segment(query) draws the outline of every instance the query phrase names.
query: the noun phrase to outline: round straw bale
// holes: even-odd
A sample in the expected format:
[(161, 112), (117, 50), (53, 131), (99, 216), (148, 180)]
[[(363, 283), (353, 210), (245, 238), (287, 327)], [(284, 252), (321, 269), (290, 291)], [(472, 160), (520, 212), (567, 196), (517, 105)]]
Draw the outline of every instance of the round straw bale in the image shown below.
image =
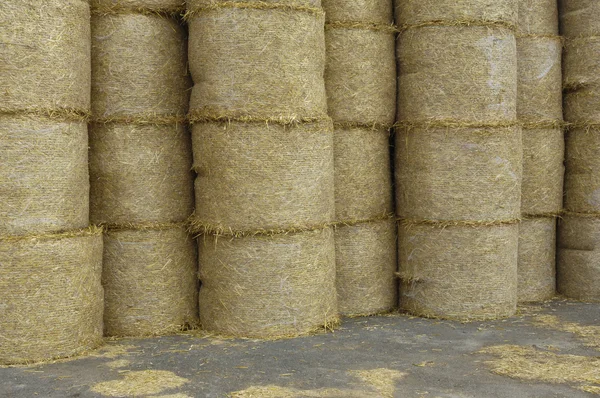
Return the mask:
[(400, 290), (400, 306), (411, 313), (419, 316), (461, 320), (480, 320), (493, 319), (515, 315), (517, 299), (517, 274), (518, 224), (483, 226), (453, 226), (442, 228), (436, 226), (407, 224), (401, 223), (399, 234), (399, 257), (401, 285)]
[(462, 23), (472, 25), (477, 22), (487, 23), (492, 22), (497, 22), (509, 25), (516, 25), (518, 17), (518, 0), (402, 0), (396, 2), (396, 20), (399, 25), (414, 25), (426, 23), (435, 23), (433, 24), (446, 23), (457, 24)]
[(105, 234), (104, 265), (102, 279), (105, 290), (105, 312), (104, 316), (105, 334), (109, 336), (133, 336), (162, 335), (179, 331), (197, 325), (197, 291), (198, 287), (196, 246), (183, 227), (165, 226), (157, 229), (125, 230), (110, 230)]
[(61, 116), (80, 116), (89, 112), (90, 104), (90, 13), (88, 1), (78, 0), (49, 0), (42, 2), (38, 0), (1, 1), (0, 4), (0, 61), (0, 81), (2, 85), (0, 92), (0, 112), (62, 113)]
[(576, 38), (566, 41), (564, 53), (564, 86), (568, 89), (575, 89), (587, 85), (600, 83), (600, 74), (597, 72), (600, 71), (600, 36)]
[(600, 219), (592, 217), (580, 217), (576, 215), (566, 215), (559, 221), (559, 242), (557, 262), (557, 282), (558, 292), (570, 298), (593, 302), (600, 302), (600, 255), (598, 250), (600, 246)]
[(565, 168), (563, 164), (564, 156), (564, 135), (561, 128), (536, 128), (523, 130), (523, 174), (521, 208), (522, 214), (528, 215), (543, 214), (558, 214), (562, 208), (563, 198), (563, 180)]
[(251, 0), (243, 7), (232, 7), (237, 3), (225, 3), (231, 6), (225, 8), (221, 2), (206, 2), (214, 5), (196, 12), (190, 7), (189, 28), (189, 59), (191, 73), (195, 83), (191, 98), (190, 109), (192, 121), (235, 118), (260, 120), (271, 119), (310, 119), (326, 117), (327, 109), (323, 76), (325, 63), (324, 18), (319, 8), (312, 12), (295, 9), (293, 4), (280, 3), (281, 8), (270, 9), (266, 3)]
[(124, 13), (127, 11), (143, 13), (155, 12), (166, 13), (177, 13), (185, 10), (185, 0), (90, 0), (90, 4), (95, 12), (108, 14), (113, 13)]
[(518, 0), (518, 9), (519, 13), (518, 28), (519, 35), (543, 35), (554, 36), (558, 35), (558, 13), (557, 0)]
[(0, 364), (22, 364), (73, 356), (95, 348), (102, 343), (103, 290), (101, 284), (102, 256), (102, 236), (99, 230), (91, 229), (60, 234), (22, 237), (0, 237), (0, 328), (2, 337), (0, 341)]
[(396, 196), (398, 213), (401, 217), (416, 220), (438, 220), (442, 221), (467, 220), (487, 222), (497, 220), (520, 219), (521, 209), (522, 149), (521, 129), (514, 127), (480, 128), (414, 128), (398, 129), (396, 139)]
[(275, 8), (284, 9), (295, 9), (300, 10), (310, 8), (312, 9), (321, 7), (321, 0), (245, 0), (186, 0), (186, 4), (188, 12), (197, 13), (203, 10), (216, 8), (267, 9)]
[(585, 127), (590, 124), (594, 124), (598, 125), (600, 122), (600, 90), (595, 86), (585, 87), (585, 86), (572, 91), (566, 91), (564, 94), (564, 116), (567, 121), (575, 125), (570, 127)]
[(30, 115), (2, 114), (0, 121), (0, 235), (22, 235), (34, 233), (41, 234), (87, 227), (89, 219), (89, 209), (88, 143), (87, 126), (85, 122), (71, 121), (58, 121), (44, 116)]
[(523, 220), (519, 227), (518, 292), (518, 302), (536, 302), (550, 299), (555, 295), (556, 287), (556, 219), (552, 217), (542, 217)]
[(518, 89), (517, 110), (518, 118), (525, 122), (561, 121), (563, 116), (562, 103), (562, 72), (561, 67), (562, 45), (559, 37), (522, 37), (517, 40), (518, 64)]
[(186, 44), (184, 28), (174, 19), (157, 15), (129, 14), (118, 15), (94, 15), (92, 19), (92, 99), (92, 112), (95, 119), (101, 121), (114, 120), (118, 121), (164, 123), (182, 121), (187, 111), (189, 96), (190, 81), (187, 70)]
[(333, 232), (329, 227), (323, 230), (270, 236), (258, 236), (231, 238), (204, 236), (199, 238), (200, 276), (202, 283), (200, 291), (200, 318), (202, 327), (208, 331), (226, 335), (262, 338), (292, 337), (307, 334), (322, 328), (327, 328), (336, 323), (338, 312), (335, 285), (335, 254)]
[(596, 128), (578, 128), (567, 131), (566, 150), (565, 199), (565, 208), (572, 212), (593, 213), (600, 213), (600, 129)]
[(372, 315), (390, 310), (396, 306), (397, 300), (397, 282), (395, 274), (397, 267), (396, 222), (390, 219), (352, 225), (339, 225), (335, 230), (336, 260), (337, 277), (336, 281), (339, 310), (342, 315), (354, 316), (359, 315)]
[(231, 122), (226, 124), (214, 123), (194, 123), (192, 137), (195, 164), (194, 168), (198, 175), (195, 184), (196, 203), (195, 226), (198, 231), (219, 233), (254, 232), (263, 231), (278, 232), (295, 229), (309, 229), (322, 226), (334, 220), (333, 136), (331, 123), (299, 124), (291, 125)]
[(361, 29), (355, 29), (330, 27), (326, 29), (325, 40), (326, 38), (327, 60), (325, 75), (325, 81), (328, 99), (329, 114), (335, 122), (362, 125), (376, 125), (391, 126), (395, 120), (396, 86), (395, 37), (392, 32)]
[(186, 220), (193, 211), (194, 207), (192, 161), (190, 136), (183, 125), (134, 125), (108, 123), (110, 124), (94, 124), (90, 130), (91, 219), (93, 223), (120, 224), (154, 222), (177, 222)]
[(336, 207), (335, 216), (336, 220), (341, 222), (373, 219), (393, 212), (392, 186), (390, 165), (389, 136), (388, 130), (378, 130), (358, 128), (340, 128), (335, 130), (334, 136), (335, 203)]
[(571, 38), (582, 36), (595, 36), (600, 34), (600, 18), (597, 17), (600, 15), (600, 3), (596, 0), (559, 0), (560, 9), (561, 31), (564, 36)]
[[(453, 121), (457, 124), (466, 123), (489, 124), (504, 124), (516, 121), (517, 77), (517, 57), (515, 37), (510, 30), (486, 26), (457, 27), (453, 26), (428, 26), (415, 30), (408, 30), (400, 35), (398, 49), (399, 66), (398, 97), (398, 110), (399, 120), (409, 122)], [(435, 10), (442, 8), (436, 5), (430, 7)], [(504, 3), (494, 0), (493, 3)]]
[(391, 25), (393, 22), (393, 9), (391, 0), (323, 0), (323, 7), (326, 13), (326, 17), (327, 21), (350, 21), (383, 24), (387, 24)]

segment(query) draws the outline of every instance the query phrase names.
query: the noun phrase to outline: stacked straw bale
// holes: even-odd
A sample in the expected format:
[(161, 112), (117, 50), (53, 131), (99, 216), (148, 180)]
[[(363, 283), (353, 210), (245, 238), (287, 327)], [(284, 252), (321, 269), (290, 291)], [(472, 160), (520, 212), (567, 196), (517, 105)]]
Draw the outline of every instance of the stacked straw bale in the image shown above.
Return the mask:
[(517, 111), (519, 120), (523, 126), (523, 150), (522, 219), (519, 238), (518, 285), (518, 300), (522, 302), (543, 301), (554, 296), (556, 288), (556, 217), (562, 209), (564, 166), (564, 140), (562, 126), (562, 43), (558, 33), (558, 12), (556, 0), (520, 0), (519, 5), (519, 21), (517, 42), (518, 60), (518, 92)]
[(102, 234), (97, 228), (89, 228), (89, 193), (86, 120), (90, 109), (90, 14), (88, 2), (80, 0), (50, 1), (24, 0), (0, 4), (0, 132), (0, 364), (28, 363), (75, 355), (96, 347), (102, 342), (102, 322), (103, 292), (101, 282)]
[(393, 6), (391, 0), (372, 0), (358, 3), (346, 0), (323, 0), (326, 16), (325, 35), (327, 56), (325, 78), (329, 112), (334, 122), (334, 148), (336, 227), (335, 232), (338, 304), (342, 315), (369, 315), (389, 310), (395, 306), (397, 301), (395, 273), (397, 266), (396, 225), (393, 219), (393, 209), (389, 141), (389, 132), (395, 120), (396, 91), (395, 30), (393, 26)]
[(196, 209), (191, 225), (198, 234), (200, 273), (200, 319), (203, 328), (220, 334), (265, 338), (295, 336), (309, 333), (337, 322), (337, 302), (335, 290), (335, 247), (331, 225), (334, 215), (333, 134), (331, 121), (328, 117), (323, 73), (325, 61), (324, 16), (319, 0), (275, 1), (247, 1), (191, 0), (187, 2), (190, 35), (189, 44), (190, 70), (195, 83), (192, 93), (189, 117), (193, 124), (192, 135), (194, 157)]
[(560, 4), (561, 30), (565, 40), (565, 47), (563, 63), (564, 113), (568, 126), (566, 137), (565, 214), (559, 224), (559, 240), (557, 270), (557, 284), (559, 292), (571, 298), (596, 302), (600, 301), (600, 237), (597, 233), (600, 229), (600, 35), (600, 2), (593, 0), (562, 0)]
[(182, 2), (166, 1), (96, 1), (92, 2), (92, 122), (90, 130), (91, 220), (106, 227), (104, 254), (103, 284), (105, 288), (105, 334), (112, 336), (135, 336), (168, 334), (197, 324), (197, 250), (193, 240), (186, 233), (186, 221), (194, 207), (191, 141), (185, 126), (185, 116), (188, 107), (190, 80), (188, 75), (185, 32), (177, 16), (184, 8)]
[(399, 76), (398, 119), (396, 153), (397, 212), (400, 219), (399, 255), (401, 286), (400, 307), (416, 315), (465, 320), (489, 319), (509, 316), (515, 313), (517, 300), (517, 261), (522, 169), (522, 135), (516, 123), (517, 87), (517, 58), (515, 34), (517, 0), (406, 0), (396, 4), (396, 18), (401, 31), (398, 41)]

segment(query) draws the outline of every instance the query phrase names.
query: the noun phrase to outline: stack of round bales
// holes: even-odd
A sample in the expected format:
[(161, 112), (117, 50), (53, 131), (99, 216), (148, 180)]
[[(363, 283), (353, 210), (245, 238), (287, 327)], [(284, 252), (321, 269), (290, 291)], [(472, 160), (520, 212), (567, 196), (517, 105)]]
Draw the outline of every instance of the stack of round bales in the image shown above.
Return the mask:
[(518, 300), (522, 302), (543, 301), (553, 297), (556, 289), (556, 218), (562, 209), (564, 166), (564, 140), (562, 126), (562, 43), (558, 33), (558, 10), (556, 0), (526, 0), (519, 2), (519, 19), (517, 43), (518, 59), (518, 90), (517, 113), (523, 128), (523, 173), (520, 235), (519, 240), (518, 284)]
[(221, 334), (264, 338), (302, 335), (337, 322), (337, 304), (335, 288), (335, 247), (331, 225), (334, 215), (333, 144), (332, 124), (327, 115), (324, 79), (325, 48), (323, 11), (319, 0), (271, 1), (247, 1), (189, 0), (187, 17), (189, 24), (189, 62), (194, 85), (190, 106), (195, 171), (198, 175), (195, 183), (196, 209), (192, 224), (198, 233), (200, 274), (200, 319), (203, 328)]
[(336, 227), (335, 232), (338, 304), (342, 315), (368, 315), (389, 310), (395, 306), (397, 301), (395, 272), (397, 267), (396, 224), (393, 218), (393, 201), (390, 162), (389, 132), (395, 120), (396, 92), (395, 29), (393, 25), (393, 6), (391, 0), (372, 0), (358, 3), (346, 0), (323, 0), (326, 15), (325, 36), (327, 57), (325, 79), (329, 113), (334, 122), (334, 148)]
[(106, 227), (104, 254), (103, 283), (105, 290), (105, 333), (110, 336), (133, 336), (166, 334), (197, 325), (197, 255), (195, 242), (186, 232), (186, 220), (193, 211), (193, 184), (191, 142), (185, 123), (189, 97), (190, 80), (188, 75), (185, 31), (178, 16), (184, 8), (180, 1), (126, 1), (92, 0), (92, 119), (90, 133), (91, 221)]
[(102, 341), (103, 292), (101, 283), (102, 235), (100, 230), (89, 227), (88, 135), (86, 122), (90, 106), (90, 9), (86, 0), (45, 1), (42, 12), (39, 1), (0, 2), (0, 141), (0, 364), (27, 363), (75, 355), (98, 346)]
[(564, 113), (568, 126), (566, 139), (565, 214), (560, 223), (557, 271), (557, 284), (559, 292), (569, 297), (589, 301), (600, 301), (600, 121), (600, 2), (593, 0), (562, 0), (560, 12), (562, 33), (565, 38), (565, 47), (563, 63)]
[(411, 313), (422, 316), (467, 320), (493, 319), (515, 314), (517, 299), (517, 259), (522, 169), (522, 132), (516, 125), (517, 63), (515, 28), (517, 17), (517, 0), (405, 0), (396, 4), (396, 20), (401, 31), (398, 41), (399, 78), (398, 117), (396, 157), (397, 211), (400, 219), (399, 246), (400, 306)]

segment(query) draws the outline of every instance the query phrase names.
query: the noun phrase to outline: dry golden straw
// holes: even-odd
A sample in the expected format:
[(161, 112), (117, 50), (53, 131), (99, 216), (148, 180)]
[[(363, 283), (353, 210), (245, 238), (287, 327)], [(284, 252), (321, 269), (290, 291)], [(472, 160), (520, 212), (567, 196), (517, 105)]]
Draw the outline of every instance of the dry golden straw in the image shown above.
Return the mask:
[(76, 355), (95, 348), (102, 343), (103, 290), (101, 284), (102, 258), (102, 241), (101, 230), (93, 229), (53, 235), (20, 237), (20, 239), (0, 238), (0, 328), (2, 336), (0, 340), (0, 364), (16, 364), (29, 363)]
[(93, 14), (108, 15), (139, 14), (157, 14), (162, 15), (181, 14), (185, 9), (185, 0), (90, 0)]
[(518, 292), (518, 302), (531, 302), (542, 301), (550, 299), (555, 295), (556, 287), (556, 217), (540, 217), (532, 219), (523, 220), (520, 225), (519, 234)]

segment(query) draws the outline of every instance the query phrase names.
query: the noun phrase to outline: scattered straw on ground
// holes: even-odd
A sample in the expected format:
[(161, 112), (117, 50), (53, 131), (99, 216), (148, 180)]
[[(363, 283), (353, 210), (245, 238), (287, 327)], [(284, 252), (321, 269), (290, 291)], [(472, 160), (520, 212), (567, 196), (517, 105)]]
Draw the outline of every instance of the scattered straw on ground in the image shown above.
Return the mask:
[(132, 354), (131, 350), (137, 349), (137, 347), (132, 345), (111, 344), (107, 344), (94, 352), (90, 353), (90, 356), (94, 357), (103, 358), (115, 358)]
[(562, 355), (529, 347), (510, 345), (499, 345), (485, 348), (478, 353), (490, 354), (499, 358), (485, 362), (494, 373), (518, 379), (554, 383), (573, 383), (600, 384), (600, 358), (571, 355)]
[(396, 387), (396, 382), (405, 376), (406, 374), (397, 370), (382, 368), (369, 370), (350, 371), (350, 374), (356, 376), (365, 383), (373, 387), (385, 398), (393, 398)]
[(132, 363), (128, 360), (124, 359), (119, 359), (117, 360), (111, 361), (104, 364), (106, 366), (112, 369), (117, 369), (126, 367), (130, 365)]
[(382, 398), (382, 396), (376, 393), (359, 390), (337, 389), (326, 389), (304, 390), (269, 385), (267, 386), (252, 386), (247, 389), (231, 393), (230, 398)]
[(92, 386), (91, 391), (107, 396), (114, 397), (121, 397), (140, 396), (154, 394), (158, 394), (168, 389), (180, 387), (190, 380), (180, 377), (169, 371), (150, 370), (138, 371), (125, 373), (122, 379), (102, 382)]
[(598, 395), (600, 395), (600, 386), (587, 385), (583, 385), (583, 386), (578, 387), (579, 390), (590, 393)]
[(572, 333), (582, 338), (585, 342), (586, 346), (593, 347), (600, 350), (600, 326), (581, 325), (573, 322), (562, 322), (557, 316), (551, 315), (537, 315), (532, 320), (534, 325), (539, 326), (548, 327), (557, 330)]
[(190, 396), (182, 393), (177, 393), (179, 394), (160, 395), (147, 396), (149, 397), (147, 398), (194, 398)]

